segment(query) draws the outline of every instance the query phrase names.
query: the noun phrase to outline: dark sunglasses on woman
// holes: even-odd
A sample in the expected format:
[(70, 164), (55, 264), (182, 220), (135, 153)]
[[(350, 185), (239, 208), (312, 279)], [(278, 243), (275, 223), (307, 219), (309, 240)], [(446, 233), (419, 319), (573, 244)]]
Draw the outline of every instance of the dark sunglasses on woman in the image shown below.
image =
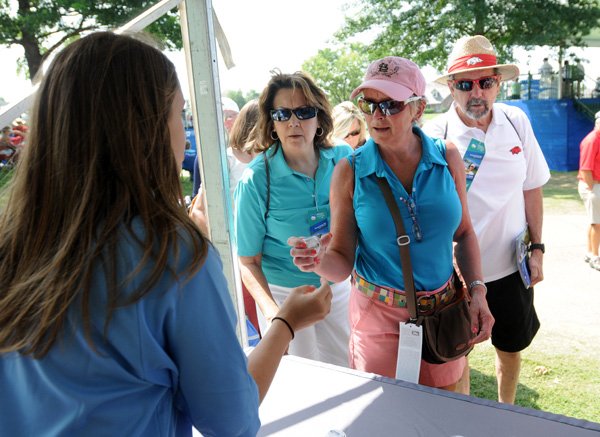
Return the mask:
[(378, 107), (384, 116), (389, 116), (397, 114), (403, 111), (410, 102), (419, 100), (423, 97), (414, 96), (404, 101), (390, 100), (375, 102), (368, 100), (363, 97), (359, 98), (357, 102), (357, 105), (362, 112), (368, 115), (373, 115)]
[(475, 84), (477, 84), (481, 90), (485, 90), (493, 88), (498, 82), (498, 76), (490, 76), (477, 79), (467, 79), (453, 80), (452, 83), (455, 89), (460, 91), (469, 92), (473, 90)]
[(278, 121), (280, 122), (287, 121), (292, 117), (292, 113), (300, 120), (306, 120), (314, 118), (318, 112), (318, 108), (309, 106), (302, 106), (304, 107), (293, 108), (295, 109), (285, 108), (277, 108), (270, 111), (270, 114), (273, 121)]

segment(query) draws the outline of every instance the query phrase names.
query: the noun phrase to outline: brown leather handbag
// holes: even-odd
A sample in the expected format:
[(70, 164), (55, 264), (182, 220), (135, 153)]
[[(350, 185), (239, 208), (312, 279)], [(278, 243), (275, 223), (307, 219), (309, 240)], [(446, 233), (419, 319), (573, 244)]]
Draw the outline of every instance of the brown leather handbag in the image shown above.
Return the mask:
[(409, 249), (410, 240), (405, 231), (401, 216), (390, 187), (386, 179), (377, 177), (377, 181), (393, 218), (396, 228), (402, 270), (404, 278), (407, 307), (410, 318), (409, 322), (421, 326), (423, 331), (422, 352), (422, 359), (429, 363), (440, 364), (455, 360), (468, 354), (474, 348), (468, 344), (472, 336), (468, 296), (462, 283), (456, 272), (453, 272), (452, 284), (447, 285), (455, 287), (455, 298), (445, 306), (435, 309), (433, 314), (423, 315), (418, 314), (416, 302), (417, 301)]

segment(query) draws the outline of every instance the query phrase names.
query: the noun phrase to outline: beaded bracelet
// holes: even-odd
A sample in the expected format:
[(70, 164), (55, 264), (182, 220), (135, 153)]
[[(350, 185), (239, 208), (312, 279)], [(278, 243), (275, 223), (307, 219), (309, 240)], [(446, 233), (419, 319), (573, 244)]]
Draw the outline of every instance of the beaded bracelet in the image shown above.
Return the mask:
[(276, 316), (272, 318), (272, 321), (277, 320), (279, 320), (283, 322), (288, 328), (291, 334), (292, 338), (292, 340), (294, 339), (295, 335), (293, 328), (291, 326), (288, 321), (287, 322), (284, 318)]

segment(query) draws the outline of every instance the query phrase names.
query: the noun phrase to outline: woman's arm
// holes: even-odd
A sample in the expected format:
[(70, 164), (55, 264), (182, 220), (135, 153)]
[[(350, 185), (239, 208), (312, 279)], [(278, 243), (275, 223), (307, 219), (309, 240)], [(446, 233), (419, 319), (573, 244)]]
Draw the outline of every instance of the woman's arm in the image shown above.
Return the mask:
[(248, 256), (239, 256), (240, 265), (240, 269), (242, 280), (247, 289), (258, 305), (265, 318), (269, 321), (278, 313), (279, 307), (273, 298), (268, 285), (268, 282), (262, 270), (262, 254), (250, 257)]
[[(479, 248), (477, 238), (473, 228), (468, 209), (466, 189), (466, 180), (463, 162), (455, 144), (447, 142), (446, 159), (453, 177), (462, 208), (462, 219), (454, 235), (455, 247), (455, 256), (458, 267), (468, 288), (473, 281), (483, 281)], [(471, 303), (470, 308), (473, 332), (477, 334), (471, 343), (477, 343), (487, 340), (490, 336), (494, 320), (489, 309), (486, 298), (486, 289), (485, 284), (475, 286), (468, 290), (471, 295)]]
[(312, 271), (333, 282), (339, 282), (347, 278), (350, 274), (354, 265), (355, 253), (357, 238), (357, 226), (355, 218), (353, 205), (354, 173), (352, 168), (347, 160), (344, 159), (336, 165), (332, 177), (330, 191), (331, 233), (324, 235), (321, 239), (321, 248), (317, 254), (313, 249), (307, 249), (300, 238), (292, 237), (288, 240), (288, 244), (293, 246), (290, 252), (294, 258), (294, 262), (301, 271)]
[(204, 236), (210, 239), (208, 228), (208, 220), (206, 214), (206, 209), (204, 203), (204, 198), (205, 200), (203, 185), (198, 194), (194, 198), (190, 206), (188, 215), (200, 229)]
[(270, 386), (282, 357), (286, 351), (292, 338), (292, 334), (321, 320), (330, 312), (332, 293), (327, 281), (321, 278), (321, 286), (317, 289), (312, 286), (304, 286), (294, 289), (283, 304), (277, 315), (288, 323), (290, 328), (282, 320), (276, 319), (248, 358), (248, 370), (253, 377), (259, 389), (259, 398), (261, 403)]

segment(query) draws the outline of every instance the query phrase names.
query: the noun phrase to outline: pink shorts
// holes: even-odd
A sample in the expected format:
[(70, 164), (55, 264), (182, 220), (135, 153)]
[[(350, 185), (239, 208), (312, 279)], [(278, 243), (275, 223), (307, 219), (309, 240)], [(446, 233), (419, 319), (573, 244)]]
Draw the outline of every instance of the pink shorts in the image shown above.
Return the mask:
[[(349, 308), (349, 314), (351, 331), (349, 348), (351, 368), (393, 378), (395, 377), (399, 335), (399, 322), (408, 320), (409, 316), (406, 308), (393, 307), (360, 292), (353, 284), (350, 297)], [(456, 383), (461, 376), (467, 360), (463, 357), (452, 362), (441, 364), (430, 364), (421, 360), (419, 384), (434, 387), (443, 387)]]

